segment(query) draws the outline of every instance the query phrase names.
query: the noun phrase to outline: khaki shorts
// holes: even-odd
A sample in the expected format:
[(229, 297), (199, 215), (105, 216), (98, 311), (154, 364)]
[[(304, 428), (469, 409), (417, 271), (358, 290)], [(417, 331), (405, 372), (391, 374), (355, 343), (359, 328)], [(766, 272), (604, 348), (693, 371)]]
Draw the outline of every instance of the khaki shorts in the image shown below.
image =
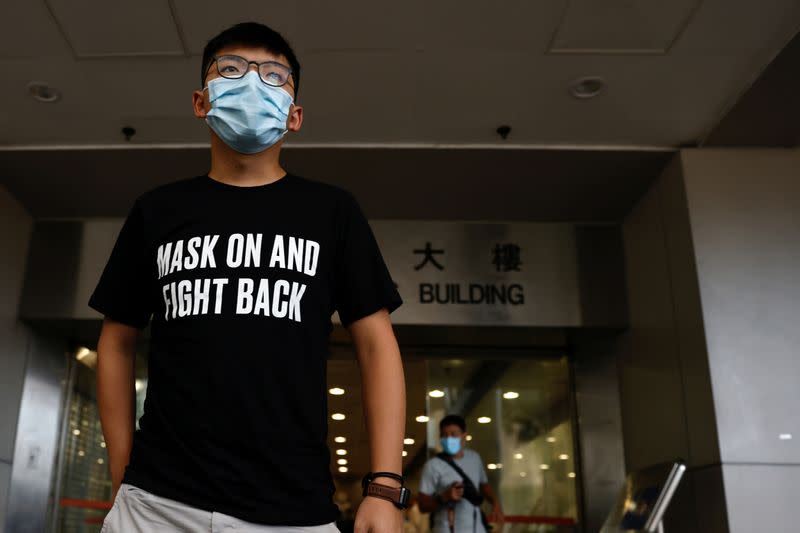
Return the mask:
[(224, 533), (232, 532), (253, 533), (341, 533), (335, 522), (313, 526), (279, 526), (251, 523), (222, 513), (205, 511), (174, 500), (159, 496), (127, 483), (122, 483), (118, 491), (111, 509), (106, 516), (101, 529), (101, 533)]

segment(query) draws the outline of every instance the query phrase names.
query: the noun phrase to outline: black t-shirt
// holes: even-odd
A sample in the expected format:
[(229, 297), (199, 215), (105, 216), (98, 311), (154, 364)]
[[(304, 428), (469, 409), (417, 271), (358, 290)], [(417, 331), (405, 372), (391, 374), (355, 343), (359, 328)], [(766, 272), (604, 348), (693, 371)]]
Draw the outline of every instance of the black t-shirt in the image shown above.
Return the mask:
[(289, 174), (271, 184), (249, 187), (232, 186), (204, 176), (178, 181), (149, 191), (136, 199), (88, 305), (114, 320), (141, 328), (152, 322), (148, 361), (148, 385), (144, 408), (123, 481), (205, 510), (222, 512), (255, 523), (309, 527), (338, 519), (327, 439), (326, 367), (332, 312), (338, 310), (343, 326), (383, 308), (393, 311), (402, 303), (365, 216), (349, 191)]

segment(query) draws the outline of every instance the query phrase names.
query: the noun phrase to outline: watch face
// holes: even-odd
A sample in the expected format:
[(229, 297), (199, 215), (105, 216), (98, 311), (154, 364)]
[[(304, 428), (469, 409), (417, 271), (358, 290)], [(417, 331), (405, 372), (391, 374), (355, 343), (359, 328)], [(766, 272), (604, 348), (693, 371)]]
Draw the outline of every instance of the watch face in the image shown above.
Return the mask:
[(399, 502), (403, 507), (407, 507), (410, 496), (410, 491), (407, 487), (402, 487), (400, 491)]

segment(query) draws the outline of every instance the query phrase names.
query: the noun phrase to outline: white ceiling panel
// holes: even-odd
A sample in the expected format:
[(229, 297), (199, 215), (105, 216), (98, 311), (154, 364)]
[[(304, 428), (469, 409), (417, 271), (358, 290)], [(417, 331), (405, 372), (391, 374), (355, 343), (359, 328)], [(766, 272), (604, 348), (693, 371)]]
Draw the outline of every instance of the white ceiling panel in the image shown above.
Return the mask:
[(167, 0), (138, 0), (134, 2), (124, 2), (117, 0), (47, 0), (51, 10), (77, 57), (180, 55), (185, 53)]
[(55, 56), (68, 56), (70, 51), (46, 5), (41, 0), (4, 0), (0, 9), (0, 59)]
[(722, 54), (738, 55), (769, 54), (758, 59), (771, 59), (800, 29), (800, 0), (767, 0), (756, 3), (745, 0), (704, 0), (692, 17), (691, 22), (671, 49), (670, 54), (686, 57), (691, 56), (713, 55), (718, 56)]
[(427, 3), (417, 12), (415, 22), (420, 28), (420, 45), (426, 50), (449, 50), (466, 53), (478, 50), (529, 52), (537, 55), (546, 51), (554, 30), (564, 9), (566, 0), (537, 1), (525, 0), (505, 0), (501, 2), (465, 2), (457, 0), (442, 0)]
[(553, 39), (551, 53), (665, 53), (687, 23), (702, 0), (671, 0), (667, 2), (660, 0), (605, 0), (601, 2), (594, 0), (569, 0), (563, 18)]
[(406, 0), (402, 2), (377, 2), (373, 0), (349, 0), (333, 2), (329, 0), (306, 0), (299, 3), (298, 12), (301, 21), (296, 28), (297, 47), (306, 50), (411, 50), (418, 48), (417, 35), (420, 20), (426, 16), (426, 4), (420, 0)]
[(295, 49), (296, 46), (295, 38), (298, 12), (301, 2), (268, 0), (228, 0), (224, 3), (192, 0), (173, 0), (174, 9), (190, 53), (194, 55), (201, 55), (207, 42), (223, 30), (237, 23), (253, 21), (265, 24), (280, 32)]

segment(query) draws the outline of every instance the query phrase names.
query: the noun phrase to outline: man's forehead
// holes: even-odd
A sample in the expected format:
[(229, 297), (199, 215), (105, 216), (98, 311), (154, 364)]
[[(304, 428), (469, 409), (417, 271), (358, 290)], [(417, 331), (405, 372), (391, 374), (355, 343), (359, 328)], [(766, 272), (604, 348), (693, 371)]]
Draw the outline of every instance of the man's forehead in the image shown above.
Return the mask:
[(217, 56), (226, 55), (237, 55), (251, 61), (261, 62), (266, 61), (276, 61), (283, 64), (288, 65), (288, 59), (282, 54), (277, 54), (263, 48), (237, 45), (232, 45), (221, 48), (215, 55)]

